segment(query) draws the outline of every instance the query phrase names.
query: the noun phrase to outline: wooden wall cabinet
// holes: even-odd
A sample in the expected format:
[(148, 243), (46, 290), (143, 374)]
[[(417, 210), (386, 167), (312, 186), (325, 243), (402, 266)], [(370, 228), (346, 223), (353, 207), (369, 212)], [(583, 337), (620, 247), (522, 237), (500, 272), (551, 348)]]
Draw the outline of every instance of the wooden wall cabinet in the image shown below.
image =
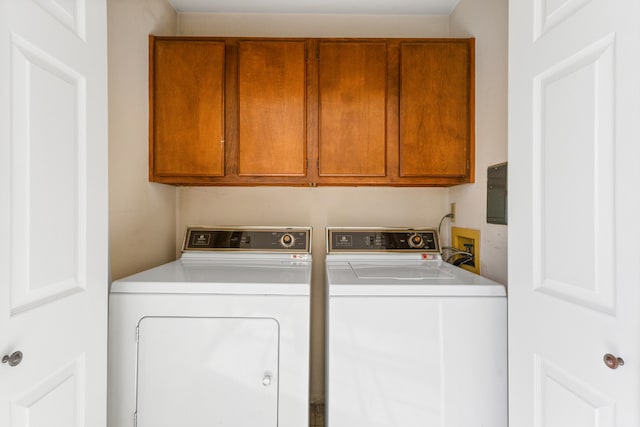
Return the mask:
[(184, 185), (339, 185), (446, 186), (474, 181), (474, 39), (256, 39), (234, 38), (167, 38), (150, 36), (150, 103), (150, 180)]
[(386, 175), (387, 68), (387, 47), (385, 42), (319, 42), (318, 80), (319, 104), (319, 177), (378, 177)]
[(470, 44), (452, 41), (435, 41), (430, 43), (408, 42), (400, 43), (400, 176), (404, 178), (415, 177), (424, 177), (465, 180), (472, 175), (471, 170), (473, 147), (473, 98), (472, 50)]
[(211, 177), (224, 176), (224, 100), (225, 42), (194, 41), (189, 43), (171, 40), (164, 40), (153, 45), (151, 63), (150, 100), (150, 177), (152, 181), (175, 183), (181, 183), (185, 180)]
[(303, 40), (259, 40), (159, 37), (150, 36), (150, 181), (183, 185), (244, 185), (279, 184), (306, 185), (307, 148), (306, 135), (306, 84), (307, 42)]
[(306, 45), (305, 41), (240, 41), (238, 45), (238, 87), (237, 91), (238, 109), (238, 176), (306, 176)]

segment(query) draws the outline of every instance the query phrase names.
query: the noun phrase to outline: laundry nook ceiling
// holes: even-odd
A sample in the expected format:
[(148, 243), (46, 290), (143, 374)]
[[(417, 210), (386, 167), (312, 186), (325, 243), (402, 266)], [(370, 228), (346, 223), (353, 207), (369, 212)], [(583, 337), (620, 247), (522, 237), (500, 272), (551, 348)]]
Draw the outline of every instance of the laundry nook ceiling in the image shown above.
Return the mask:
[(202, 12), (207, 13), (267, 13), (280, 14), (284, 13), (303, 14), (317, 14), (402, 15), (449, 15), (460, 1), (458, 0), (325, 0), (321, 1), (315, 0), (168, 0), (178, 13)]

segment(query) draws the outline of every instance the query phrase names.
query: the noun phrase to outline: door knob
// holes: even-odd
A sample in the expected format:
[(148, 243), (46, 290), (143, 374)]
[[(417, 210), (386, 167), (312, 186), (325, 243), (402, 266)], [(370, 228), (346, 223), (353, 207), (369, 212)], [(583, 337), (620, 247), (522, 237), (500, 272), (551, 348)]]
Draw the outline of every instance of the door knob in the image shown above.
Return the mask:
[(616, 369), (620, 366), (624, 366), (624, 360), (609, 353), (608, 353), (604, 355), (603, 360), (606, 366), (611, 369)]
[(9, 355), (4, 355), (2, 358), (2, 363), (7, 363), (12, 367), (16, 366), (20, 364), (23, 358), (23, 353), (20, 351), (16, 351)]

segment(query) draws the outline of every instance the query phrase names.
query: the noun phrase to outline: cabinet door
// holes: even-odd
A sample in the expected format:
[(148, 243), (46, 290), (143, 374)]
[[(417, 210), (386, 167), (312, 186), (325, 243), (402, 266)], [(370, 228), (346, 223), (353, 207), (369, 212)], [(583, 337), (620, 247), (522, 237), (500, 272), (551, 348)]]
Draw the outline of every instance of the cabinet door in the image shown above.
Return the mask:
[(253, 426), (276, 427), (278, 410), (278, 389), (279, 327), (276, 320), (267, 318), (223, 318), (145, 317), (140, 321), (138, 340), (137, 387), (136, 415), (138, 427), (168, 427)]
[(306, 41), (244, 41), (239, 43), (238, 52), (238, 107), (239, 113), (238, 174), (242, 176), (304, 176), (306, 172)]
[(400, 177), (471, 177), (471, 163), (473, 152), (473, 83), (472, 40), (455, 41), (409, 42), (400, 45)]
[(383, 42), (319, 42), (319, 176), (386, 176), (386, 114), (387, 92), (387, 45)]
[(152, 146), (150, 150), (151, 179), (162, 182), (171, 181), (173, 177), (199, 177), (224, 175), (224, 90), (225, 42), (207, 41), (152, 40), (151, 85), (150, 91)]

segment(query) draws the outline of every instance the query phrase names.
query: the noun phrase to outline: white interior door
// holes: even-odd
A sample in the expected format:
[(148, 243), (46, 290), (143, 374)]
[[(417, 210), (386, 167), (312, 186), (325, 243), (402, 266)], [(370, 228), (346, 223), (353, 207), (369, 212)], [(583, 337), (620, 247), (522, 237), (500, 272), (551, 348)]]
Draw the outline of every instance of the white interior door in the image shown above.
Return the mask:
[(19, 351), (24, 355), (19, 365), (0, 364), (0, 426), (62, 427), (81, 426), (99, 427), (106, 424), (106, 342), (108, 274), (107, 234), (106, 9), (104, 0), (1, 0), (0, 5), (0, 357)]
[[(509, 56), (509, 309), (510, 425), (516, 427), (538, 426), (551, 427), (584, 426), (640, 426), (640, 340), (640, 271), (636, 257), (640, 228), (636, 215), (640, 207), (639, 129), (640, 117), (640, 2), (633, 0), (510, 0)], [(603, 356), (609, 353), (624, 360), (624, 365), (612, 370), (604, 364)]]

